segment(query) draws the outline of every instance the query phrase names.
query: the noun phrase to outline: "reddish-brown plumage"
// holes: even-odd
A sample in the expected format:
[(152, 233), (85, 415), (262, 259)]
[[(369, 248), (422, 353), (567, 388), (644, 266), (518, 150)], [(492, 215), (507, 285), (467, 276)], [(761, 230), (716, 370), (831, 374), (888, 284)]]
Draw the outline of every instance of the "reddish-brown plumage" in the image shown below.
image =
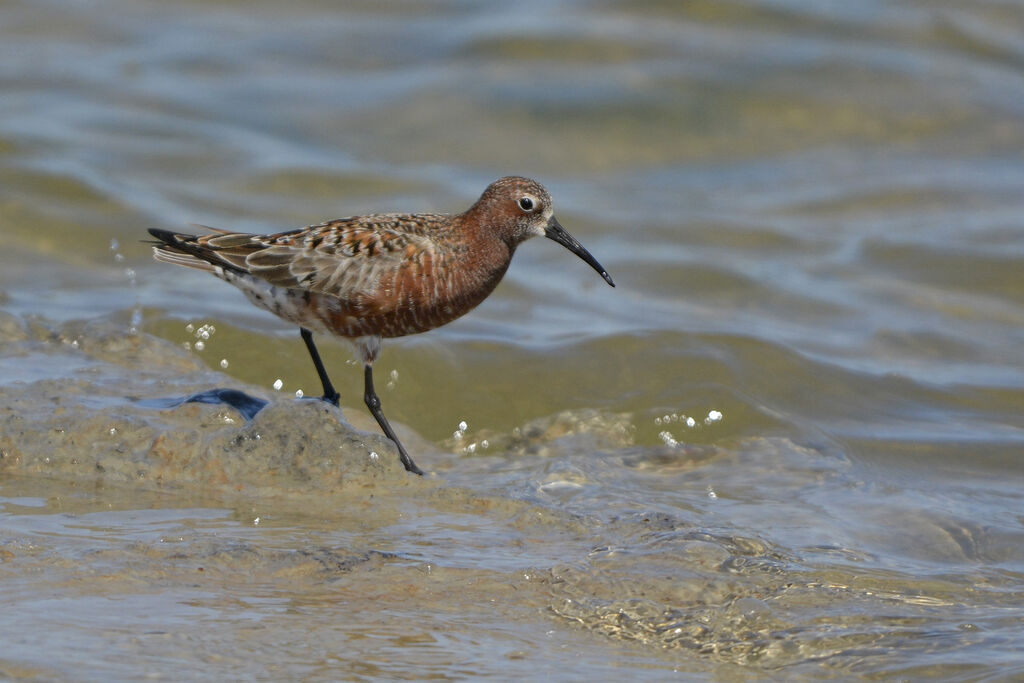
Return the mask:
[[(380, 339), (417, 333), (446, 324), (473, 309), (494, 290), (507, 269), (516, 247), (531, 236), (545, 235), (576, 253), (613, 285), (605, 269), (554, 219), (550, 195), (538, 182), (522, 177), (505, 177), (491, 184), (472, 207), (462, 214), (379, 214), (339, 219), (301, 229), (268, 235), (254, 235), (216, 230), (210, 235), (194, 236), (153, 229), (149, 232), (161, 241), (153, 250), (158, 260), (211, 272), (242, 290), (253, 303), (303, 328), (352, 339), (367, 367), (367, 402), (373, 393), (369, 370), (379, 350)], [(325, 386), (325, 399), (333, 391), (307, 334), (303, 333)], [(381, 413), (374, 412), (386, 433), (396, 441)], [(407, 470), (413, 464), (399, 444)]]

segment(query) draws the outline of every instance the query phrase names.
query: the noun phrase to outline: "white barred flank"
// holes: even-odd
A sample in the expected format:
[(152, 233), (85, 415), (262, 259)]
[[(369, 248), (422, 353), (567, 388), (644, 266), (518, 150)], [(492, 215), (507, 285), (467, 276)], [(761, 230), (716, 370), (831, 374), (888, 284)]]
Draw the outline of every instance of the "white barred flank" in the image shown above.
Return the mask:
[(216, 267), (217, 275), (240, 290), (255, 305), (299, 326), (322, 332), (333, 333), (324, 323), (311, 307), (307, 294), (301, 290), (295, 290), (277, 287), (252, 275), (239, 273)]

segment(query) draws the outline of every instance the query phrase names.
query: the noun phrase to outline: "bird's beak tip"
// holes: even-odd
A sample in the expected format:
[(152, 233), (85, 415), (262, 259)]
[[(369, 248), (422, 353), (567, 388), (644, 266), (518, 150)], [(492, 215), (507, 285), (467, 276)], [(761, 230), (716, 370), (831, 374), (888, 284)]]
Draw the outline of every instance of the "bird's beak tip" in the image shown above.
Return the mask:
[(545, 228), (545, 236), (567, 248), (583, 260), (602, 276), (602, 277), (610, 286), (615, 287), (614, 281), (603, 267), (584, 247), (563, 228), (552, 214)]

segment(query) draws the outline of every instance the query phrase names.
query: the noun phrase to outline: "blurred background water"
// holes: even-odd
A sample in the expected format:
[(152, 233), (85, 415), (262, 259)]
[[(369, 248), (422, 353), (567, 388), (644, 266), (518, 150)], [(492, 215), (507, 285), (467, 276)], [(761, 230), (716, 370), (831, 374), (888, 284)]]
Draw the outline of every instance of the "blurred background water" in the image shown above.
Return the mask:
[[(534, 176), (550, 189), (560, 221), (611, 271), (616, 290), (559, 246), (539, 239), (522, 246), (498, 291), (471, 315), (426, 335), (388, 343), (378, 364), (386, 413), (416, 442), (416, 462), (439, 475), (444, 493), (377, 491), (370, 524), (359, 496), (319, 496), (297, 503), (207, 495), (181, 480), (171, 488), (114, 485), (89, 468), (86, 486), (73, 468), (54, 481), (9, 473), (0, 479), (3, 673), (8, 678), (136, 679), (151, 674), (279, 679), (551, 675), (564, 680), (629, 675), (662, 679), (674, 671), (711, 679), (928, 676), (974, 680), (1024, 677), (1024, 475), (1024, 5), (1016, 0), (811, 2), (807, 0), (295, 3), (90, 0), (9, 0), (0, 8), (0, 308), (14, 330), (0, 347), (0, 371), (11, 398), (81, 381), (161, 397), (175, 381), (171, 370), (139, 374), (113, 351), (98, 365), (74, 355), (95, 324), (195, 357), (214, 381), (281, 398), (319, 387), (297, 333), (213, 278), (152, 263), (144, 228), (185, 229), (190, 222), (252, 232), (274, 231), (370, 211), (462, 211), (495, 177)], [(320, 346), (352, 420), (362, 414), (360, 372), (341, 343)], [(167, 541), (213, 568), (200, 580), (175, 565)]]

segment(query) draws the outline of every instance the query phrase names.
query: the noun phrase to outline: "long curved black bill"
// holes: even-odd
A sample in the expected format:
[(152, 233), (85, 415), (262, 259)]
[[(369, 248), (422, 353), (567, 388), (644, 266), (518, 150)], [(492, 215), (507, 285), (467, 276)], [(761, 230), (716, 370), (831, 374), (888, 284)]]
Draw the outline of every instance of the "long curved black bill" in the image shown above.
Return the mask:
[(564, 229), (553, 215), (548, 222), (545, 231), (545, 236), (550, 239), (564, 246), (583, 260), (599, 273), (608, 284), (614, 287), (615, 285), (611, 277), (601, 264), (573, 237)]

